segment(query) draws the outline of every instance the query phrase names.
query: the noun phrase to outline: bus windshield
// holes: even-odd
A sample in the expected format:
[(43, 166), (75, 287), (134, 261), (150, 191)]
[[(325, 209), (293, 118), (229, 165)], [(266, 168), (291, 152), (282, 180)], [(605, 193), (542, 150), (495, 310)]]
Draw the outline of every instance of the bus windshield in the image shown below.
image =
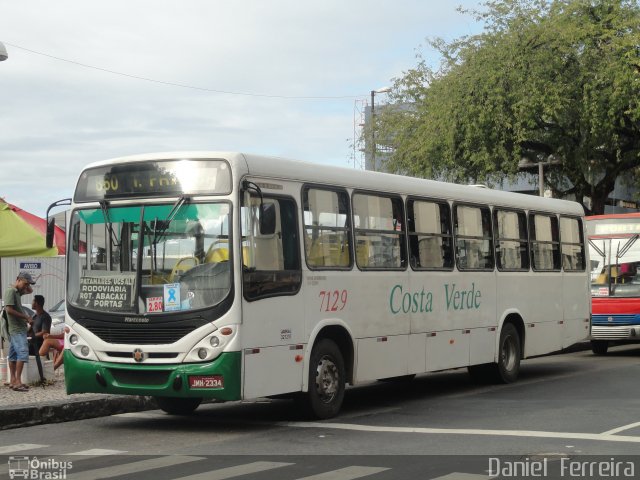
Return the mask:
[(182, 198), (173, 204), (124, 206), (109, 207), (104, 201), (101, 208), (82, 209), (74, 211), (70, 224), (71, 246), (69, 255), (68, 286), (68, 300), (71, 305), (100, 312), (146, 314), (177, 312), (215, 306), (227, 297), (231, 289), (230, 246), (229, 230), (230, 220), (230, 204), (223, 202), (188, 204)]
[(592, 296), (629, 297), (640, 297), (640, 242), (636, 243), (638, 235), (626, 235), (621, 238), (614, 236), (594, 236), (589, 239), (591, 270), (591, 288)]

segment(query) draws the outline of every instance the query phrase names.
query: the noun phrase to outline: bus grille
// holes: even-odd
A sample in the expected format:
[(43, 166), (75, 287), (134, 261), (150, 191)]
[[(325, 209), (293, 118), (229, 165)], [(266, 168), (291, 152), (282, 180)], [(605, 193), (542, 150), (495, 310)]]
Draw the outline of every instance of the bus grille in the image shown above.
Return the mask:
[(593, 314), (592, 317), (592, 325), (635, 325), (640, 324), (640, 319), (634, 314), (614, 314), (610, 315), (604, 314)]
[(635, 338), (632, 334), (632, 328), (623, 326), (593, 326), (591, 330), (591, 338), (598, 340), (622, 340)]
[(194, 330), (193, 326), (156, 328), (146, 325), (140, 326), (132, 326), (125, 328), (119, 325), (115, 328), (91, 325), (87, 327), (91, 332), (107, 343), (116, 344), (144, 345), (155, 344), (172, 344)]
[(114, 369), (109, 369), (109, 371), (113, 377), (118, 383), (132, 385), (144, 385), (148, 386), (155, 385), (162, 385), (166, 384), (171, 373), (170, 371), (162, 370), (136, 370)]

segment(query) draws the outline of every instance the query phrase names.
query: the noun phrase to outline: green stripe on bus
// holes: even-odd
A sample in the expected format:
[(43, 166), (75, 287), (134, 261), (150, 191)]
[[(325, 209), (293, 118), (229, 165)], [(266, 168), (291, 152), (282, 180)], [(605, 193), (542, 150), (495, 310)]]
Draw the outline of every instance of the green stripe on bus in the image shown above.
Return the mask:
[[(128, 395), (163, 396), (190, 398), (197, 397), (215, 399), (226, 401), (241, 399), (241, 352), (224, 352), (214, 362), (193, 364), (163, 364), (145, 365), (92, 361), (79, 359), (65, 349), (64, 356), (66, 393), (102, 393)], [(189, 388), (189, 376), (211, 376), (220, 374), (224, 380), (224, 388)], [(174, 388), (178, 377), (182, 380), (179, 389)], [(100, 383), (100, 378), (104, 380), (105, 386)]]

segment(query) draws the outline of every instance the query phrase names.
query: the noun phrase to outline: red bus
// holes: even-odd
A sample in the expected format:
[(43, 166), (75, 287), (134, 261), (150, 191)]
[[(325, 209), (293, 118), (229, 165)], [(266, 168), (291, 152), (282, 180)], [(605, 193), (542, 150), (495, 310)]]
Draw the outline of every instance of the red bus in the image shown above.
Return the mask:
[(640, 341), (640, 242), (637, 241), (640, 236), (640, 213), (628, 213), (585, 217), (589, 243), (591, 279), (592, 311), (591, 330), (591, 344), (594, 354), (605, 355), (610, 345), (617, 343), (636, 342)]

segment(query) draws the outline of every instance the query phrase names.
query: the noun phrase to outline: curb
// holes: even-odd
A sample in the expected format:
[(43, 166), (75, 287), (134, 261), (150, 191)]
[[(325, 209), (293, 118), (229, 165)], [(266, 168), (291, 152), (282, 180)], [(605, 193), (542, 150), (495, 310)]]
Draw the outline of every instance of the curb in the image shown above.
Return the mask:
[(71, 401), (61, 400), (44, 404), (35, 404), (4, 408), (0, 409), (0, 430), (14, 429), (22, 427), (79, 420), (154, 409), (158, 408), (152, 397), (119, 395), (107, 396), (97, 395), (93, 398)]

